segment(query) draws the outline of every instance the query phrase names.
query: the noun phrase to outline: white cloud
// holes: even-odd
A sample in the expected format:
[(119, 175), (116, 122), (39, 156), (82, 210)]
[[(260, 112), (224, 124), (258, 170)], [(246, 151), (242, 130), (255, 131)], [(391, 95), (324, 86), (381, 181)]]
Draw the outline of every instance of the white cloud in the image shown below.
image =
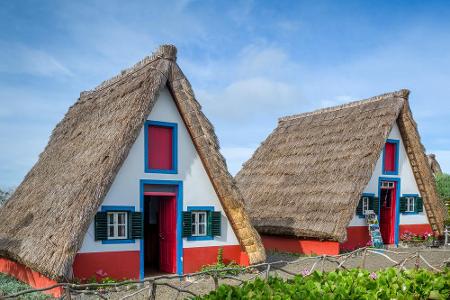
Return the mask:
[(5, 45), (4, 43), (0, 43), (0, 73), (21, 74), (25, 74), (39, 76), (73, 76), (73, 73), (68, 68), (52, 55), (42, 50), (32, 48), (19, 44), (13, 44)]

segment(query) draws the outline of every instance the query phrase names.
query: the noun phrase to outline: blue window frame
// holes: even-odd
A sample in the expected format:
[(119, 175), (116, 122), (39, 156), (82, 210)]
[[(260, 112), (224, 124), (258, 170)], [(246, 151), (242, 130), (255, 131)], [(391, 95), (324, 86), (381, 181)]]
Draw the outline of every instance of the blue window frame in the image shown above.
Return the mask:
[(411, 200), (406, 200), (406, 211), (400, 213), (403, 215), (413, 215), (418, 214), (418, 213), (415, 208), (417, 204), (416, 201), (416, 199), (420, 196), (417, 194), (403, 194), (402, 197), (409, 199)]
[[(215, 239), (214, 238), (213, 236), (207, 234), (208, 233), (208, 229), (207, 227), (211, 225), (208, 221), (208, 215), (207, 213), (206, 220), (206, 226), (205, 231), (206, 231), (206, 235), (202, 236), (191, 236), (187, 237), (187, 240), (190, 241), (211, 240)], [(212, 212), (214, 211), (214, 207), (212, 206), (188, 206), (187, 209), (188, 212)]]
[[(146, 121), (144, 125), (144, 168), (144, 173), (158, 173), (173, 174), (177, 174), (178, 170), (178, 127), (176, 123), (163, 122), (157, 121)], [(172, 129), (172, 169), (153, 169), (149, 167), (149, 158), (148, 147), (149, 143), (148, 134), (148, 130), (150, 126), (167, 127)]]
[(385, 144), (390, 143), (395, 145), (394, 162), (394, 171), (386, 171), (385, 168), (385, 160), (386, 150), (386, 146), (383, 147), (382, 166), (382, 174), (385, 175), (398, 175), (399, 171), (399, 153), (400, 141), (398, 140), (391, 139), (387, 139)]
[[(115, 206), (103, 205), (105, 206), (101, 206), (101, 211), (104, 212), (134, 212), (136, 207), (132, 206)], [(124, 244), (135, 243), (135, 239), (110, 239), (106, 240), (101, 240), (102, 244)], [(127, 236), (129, 233), (129, 227), (128, 229), (129, 224), (127, 224)]]

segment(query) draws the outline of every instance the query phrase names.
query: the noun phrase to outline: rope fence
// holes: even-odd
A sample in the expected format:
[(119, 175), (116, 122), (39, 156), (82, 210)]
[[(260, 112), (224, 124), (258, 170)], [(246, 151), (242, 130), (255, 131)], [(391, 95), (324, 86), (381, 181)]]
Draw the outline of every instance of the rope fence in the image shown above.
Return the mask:
[[(92, 295), (102, 299), (108, 299), (108, 294), (127, 291), (127, 295), (121, 295), (121, 300), (130, 299), (138, 295), (146, 295), (145, 299), (156, 300), (158, 288), (165, 287), (176, 292), (175, 300), (182, 296), (199, 296), (205, 293), (196, 293), (188, 288), (206, 280), (211, 280), (214, 286), (210, 291), (217, 290), (222, 280), (235, 281), (239, 286), (258, 277), (268, 280), (271, 274), (279, 272), (292, 276), (300, 275), (308, 276), (317, 270), (324, 272), (325, 261), (336, 265), (334, 270), (347, 269), (344, 265), (352, 258), (361, 257), (361, 262), (358, 268), (366, 269), (368, 255), (377, 255), (393, 264), (389, 266), (405, 270), (407, 262), (414, 262), (414, 268), (418, 269), (422, 264), (435, 272), (441, 272), (446, 265), (450, 264), (450, 250), (438, 249), (426, 249), (413, 252), (406, 252), (364, 247), (350, 252), (338, 255), (328, 255), (300, 257), (292, 261), (283, 260), (267, 263), (262, 263), (238, 269), (234, 268), (225, 268), (180, 275), (174, 274), (149, 277), (139, 280), (131, 280), (114, 283), (89, 283), (85, 284), (65, 283), (59, 283), (45, 288), (25, 290), (11, 295), (0, 296), (0, 299), (12, 299), (31, 293), (48, 291), (58, 287), (64, 290), (63, 299), (70, 299), (79, 295)], [(424, 258), (423, 253), (442, 252), (448, 253), (449, 257), (438, 266), (434, 266)], [(285, 267), (301, 264), (307, 262), (312, 262), (311, 268), (300, 272), (294, 272)], [(398, 261), (388, 255), (407, 255), (406, 257)], [(178, 285), (168, 282), (175, 279)], [(249, 275), (246, 279), (244, 275)], [(237, 275), (229, 275), (237, 273)]]

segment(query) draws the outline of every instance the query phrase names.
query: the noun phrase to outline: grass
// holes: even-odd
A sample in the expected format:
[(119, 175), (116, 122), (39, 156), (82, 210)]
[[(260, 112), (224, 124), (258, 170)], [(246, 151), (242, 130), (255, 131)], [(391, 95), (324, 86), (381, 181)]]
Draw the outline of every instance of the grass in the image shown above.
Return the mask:
[[(26, 284), (19, 281), (14, 278), (1, 273), (0, 274), (0, 299), (3, 294), (3, 296), (16, 293), (25, 290), (31, 289), (31, 287)], [(20, 299), (39, 299), (37, 300), (46, 299), (53, 299), (52, 297), (39, 292), (34, 292), (36, 293), (32, 293), (21, 296)]]

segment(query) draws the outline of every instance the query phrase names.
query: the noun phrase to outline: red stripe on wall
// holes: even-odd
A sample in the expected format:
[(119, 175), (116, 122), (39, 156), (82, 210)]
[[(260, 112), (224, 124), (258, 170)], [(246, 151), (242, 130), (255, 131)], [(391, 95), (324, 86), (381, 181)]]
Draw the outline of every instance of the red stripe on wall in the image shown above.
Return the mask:
[(368, 230), (368, 226), (354, 226), (350, 227), (347, 227), (347, 240), (343, 243), (340, 244), (340, 247), (341, 251), (348, 251), (353, 250), (357, 248), (365, 247), (368, 243), (370, 240), (370, 238)]
[(405, 225), (400, 224), (399, 229), (399, 233), (400, 237), (406, 231), (413, 232), (411, 233), (422, 235), (426, 233), (433, 233), (431, 226), (428, 224), (415, 224), (409, 225), (405, 224)]
[[(7, 274), (27, 284), (36, 289), (41, 288), (45, 288), (57, 284), (57, 282), (48, 278), (37, 272), (19, 263), (9, 260), (5, 258), (0, 258), (0, 272)], [(61, 297), (63, 291), (62, 288), (55, 288), (42, 292), (58, 298)]]
[(199, 271), (204, 266), (210, 264), (215, 264), (217, 261), (217, 256), (219, 248), (223, 248), (223, 261), (227, 264), (233, 261), (238, 264), (244, 265), (248, 265), (248, 257), (244, 251), (243, 255), (240, 245), (220, 246), (206, 247), (184, 248), (183, 251), (183, 273), (190, 273)]
[(335, 255), (339, 254), (339, 243), (334, 241), (323, 241), (311, 239), (310, 240), (304, 239), (294, 238), (282, 236), (277, 236), (261, 235), (264, 246), (267, 250), (279, 251), (284, 252), (305, 254), (309, 255), (313, 254), (322, 255), (322, 254)]
[(98, 280), (104, 277), (109, 277), (120, 280), (123, 279), (139, 279), (140, 263), (139, 251), (118, 251), (116, 252), (105, 252), (83, 253), (78, 253), (73, 264), (73, 269), (74, 277), (83, 280), (89, 279), (94, 277)]

